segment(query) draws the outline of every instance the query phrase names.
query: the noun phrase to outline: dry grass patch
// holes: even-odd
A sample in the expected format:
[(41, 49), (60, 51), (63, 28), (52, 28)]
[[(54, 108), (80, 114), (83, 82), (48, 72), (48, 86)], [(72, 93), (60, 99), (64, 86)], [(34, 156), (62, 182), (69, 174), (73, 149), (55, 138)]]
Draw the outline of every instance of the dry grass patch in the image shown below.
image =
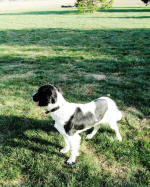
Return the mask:
[(94, 78), (98, 80), (102, 80), (107, 78), (107, 76), (106, 75), (102, 73), (100, 74), (95, 74), (89, 73), (85, 75), (85, 77), (92, 78)]
[(17, 185), (21, 186), (19, 185), (23, 184), (23, 179), (20, 178), (16, 180), (4, 181), (0, 181), (0, 185), (5, 186), (19, 186)]
[(11, 79), (21, 78), (22, 79), (28, 78), (32, 76), (34, 76), (34, 75), (33, 71), (28, 71), (30, 72), (19, 74), (12, 74), (3, 76), (1, 80), (4, 81)]

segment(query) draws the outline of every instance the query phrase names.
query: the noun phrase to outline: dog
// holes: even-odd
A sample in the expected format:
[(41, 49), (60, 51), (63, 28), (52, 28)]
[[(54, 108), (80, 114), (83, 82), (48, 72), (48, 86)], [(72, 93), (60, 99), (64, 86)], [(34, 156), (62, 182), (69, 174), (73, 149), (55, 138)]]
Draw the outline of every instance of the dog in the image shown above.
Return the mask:
[(114, 101), (108, 97), (101, 97), (94, 100), (88, 103), (84, 104), (71, 103), (65, 100), (60, 90), (56, 87), (52, 85), (45, 85), (40, 87), (36, 93), (32, 95), (33, 100), (37, 106), (43, 107), (47, 107), (46, 113), (50, 113), (52, 118), (55, 122), (54, 126), (64, 138), (65, 142), (65, 147), (59, 151), (64, 154), (70, 151), (71, 154), (69, 159), (67, 160), (67, 164), (71, 164), (75, 163), (77, 155), (79, 157), (79, 149), (81, 137), (80, 138), (80, 133), (89, 129), (93, 128), (92, 132), (86, 136), (86, 139), (91, 139), (96, 133), (100, 127), (100, 124), (108, 124), (115, 132), (118, 140), (122, 142), (122, 138), (117, 125), (117, 121), (121, 120), (122, 114), (118, 109)]

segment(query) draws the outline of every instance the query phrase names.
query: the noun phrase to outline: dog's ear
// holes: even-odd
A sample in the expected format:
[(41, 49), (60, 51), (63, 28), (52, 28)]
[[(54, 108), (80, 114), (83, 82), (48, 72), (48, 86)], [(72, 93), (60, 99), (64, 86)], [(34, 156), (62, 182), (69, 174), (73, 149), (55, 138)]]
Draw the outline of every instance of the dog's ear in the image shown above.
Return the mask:
[(56, 103), (57, 99), (57, 96), (56, 89), (52, 89), (51, 92), (52, 93), (50, 99), (52, 104)]
[(56, 89), (58, 90), (61, 94), (63, 94), (62, 89), (60, 87)]
[(43, 86), (43, 90), (47, 93), (47, 98), (49, 101), (49, 102), (53, 104), (56, 103), (57, 99), (57, 95), (55, 86), (54, 86), (50, 84)]
[(62, 95), (63, 93), (61, 88), (54, 85), (58, 92), (60, 92)]

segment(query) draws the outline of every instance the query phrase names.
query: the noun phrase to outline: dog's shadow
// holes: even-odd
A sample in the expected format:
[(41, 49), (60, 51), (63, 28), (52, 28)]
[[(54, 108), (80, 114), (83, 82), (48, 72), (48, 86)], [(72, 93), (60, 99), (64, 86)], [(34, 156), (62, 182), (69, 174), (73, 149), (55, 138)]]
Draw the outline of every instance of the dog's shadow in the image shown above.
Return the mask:
[[(65, 156), (60, 153), (59, 154), (60, 144), (59, 146), (58, 136), (56, 136), (57, 132), (52, 124), (53, 124), (53, 121), (48, 119), (46, 120), (38, 120), (30, 118), (14, 116), (8, 116), (0, 115), (0, 142), (2, 146), (7, 147), (11, 150), (12, 150), (16, 148), (24, 148), (30, 150), (34, 153), (40, 153), (45, 152), (52, 155), (54, 154), (59, 156), (63, 156), (64, 157)], [(54, 136), (54, 141), (51, 141), (51, 139), (46, 139), (40, 136), (38, 136), (38, 131), (39, 133), (41, 132), (47, 136)], [(55, 140), (56, 137), (56, 142)]]

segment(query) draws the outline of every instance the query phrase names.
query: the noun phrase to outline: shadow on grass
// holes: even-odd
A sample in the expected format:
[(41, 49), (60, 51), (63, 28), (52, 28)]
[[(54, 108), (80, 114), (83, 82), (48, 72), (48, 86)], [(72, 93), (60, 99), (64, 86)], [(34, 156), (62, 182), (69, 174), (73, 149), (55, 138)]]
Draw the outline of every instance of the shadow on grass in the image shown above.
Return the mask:
[(99, 12), (111, 12), (124, 13), (128, 13), (132, 12), (130, 13), (139, 12), (150, 12), (150, 8), (148, 7), (144, 8), (138, 7), (119, 7), (115, 8), (115, 7), (107, 10), (106, 8), (106, 10), (102, 9), (104, 10), (100, 9)]
[[(29, 150), (30, 150), (34, 153), (39, 153), (46, 152), (50, 154), (51, 155), (56, 154), (60, 156), (62, 156), (62, 154), (59, 154), (58, 152), (50, 151), (53, 150), (52, 147), (59, 148), (60, 148), (59, 144), (53, 143), (51, 142), (38, 137), (36, 137), (38, 129), (39, 130), (45, 132), (43, 133), (48, 133), (50, 137), (52, 132), (56, 132), (53, 125), (50, 124), (50, 121), (39, 120), (31, 119), (25, 117), (11, 116), (0, 116), (1, 126), (0, 124), (1, 132), (1, 137), (2, 137), (0, 141), (3, 146), (9, 148), (7, 149), (20, 148), (20, 149), (23, 148)], [(34, 131), (35, 133), (35, 137), (31, 134), (32, 135), (28, 136), (26, 134), (27, 131)], [(51, 149), (47, 149), (46, 147), (51, 147)], [(7, 138), (7, 142), (6, 140)]]
[[(63, 155), (58, 153), (57, 149), (60, 148), (57, 142), (58, 139), (54, 128), (50, 125), (48, 120), (39, 120), (31, 119), (24, 117), (12, 116), (8, 116), (0, 115), (0, 130), (1, 128), (0, 137), (0, 145), (1, 152), (0, 154), (2, 159), (1, 164), (5, 166), (1, 172), (3, 176), (0, 175), (0, 179), (1, 178), (5, 177), (5, 185), (9, 179), (9, 185), (11, 185), (11, 181), (17, 181), (18, 177), (17, 170), (20, 170), (19, 176), (25, 178), (21, 181), (22, 185), (31, 186), (42, 186), (42, 184), (57, 186), (61, 185), (67, 186), (68, 183), (73, 186), (77, 186), (81, 183), (81, 186), (85, 184), (92, 187), (99, 186), (137, 186), (142, 183), (143, 184), (147, 184), (148, 180), (147, 171), (143, 170), (136, 170), (131, 173), (126, 173), (126, 178), (118, 172), (108, 169), (110, 165), (112, 167), (113, 163), (108, 166), (104, 167), (104, 163), (102, 168), (100, 164), (100, 166), (95, 166), (94, 160), (91, 163), (91, 157), (88, 158), (88, 152), (86, 153), (87, 155), (81, 154), (75, 165), (67, 166), (64, 162), (64, 158), (67, 159)], [(42, 139), (41, 135), (44, 131), (49, 136), (54, 136), (54, 142), (52, 142)], [(101, 152), (104, 154), (106, 148), (107, 149), (114, 149), (114, 146), (110, 148), (111, 145), (105, 140), (102, 145), (106, 144)], [(122, 157), (124, 154), (124, 150), (120, 152), (119, 146), (116, 143), (116, 147), (115, 152), (119, 151)], [(31, 135), (27, 134), (27, 132), (31, 131)], [(140, 148), (144, 145), (140, 144)], [(40, 135), (38, 137), (38, 130)], [(61, 161), (63, 156), (63, 162)], [(6, 164), (4, 158), (6, 158)], [(102, 134), (103, 130), (100, 131)]]
[(3, 15), (10, 16), (8, 15), (12, 16), (15, 15), (13, 16), (20, 15), (64, 15), (75, 14), (79, 12), (75, 9), (71, 9), (67, 10), (61, 9), (63, 10), (53, 11), (30, 11), (32, 12), (28, 11), (30, 12), (15, 13), (0, 13), (0, 16), (5, 16)]
[[(12, 16), (15, 15), (13, 16), (20, 15), (61, 15), (76, 14), (78, 13), (78, 10), (75, 8), (71, 9), (67, 9), (69, 10), (64, 9), (53, 11), (30, 11), (18, 13), (0, 13), (0, 16), (5, 16), (3, 15), (10, 16), (8, 15)], [(128, 12), (126, 13), (132, 12), (130, 13), (137, 12), (150, 12), (150, 8), (146, 7), (147, 8), (136, 7), (132, 8), (134, 7), (119, 7), (115, 8), (115, 7), (107, 10), (101, 9), (97, 12), (116, 12), (118, 13), (121, 12), (119, 13), (126, 12), (124, 13)]]
[[(66, 94), (70, 96), (70, 99), (76, 98), (79, 102), (84, 101), (105, 95), (110, 94), (112, 98), (126, 106), (132, 106), (143, 112), (144, 116), (149, 116), (149, 98), (150, 100), (149, 91), (150, 71), (149, 56), (149, 41), (150, 29), (129, 29), (107, 30), (82, 30), (60, 29), (30, 29), (28, 30), (14, 30), (0, 31), (0, 44), (8, 45), (8, 47), (12, 45), (21, 46), (21, 53), (25, 52), (29, 50), (33, 52), (43, 50), (43, 47), (49, 48), (53, 50), (57, 53), (69, 52), (70, 56), (42, 56), (31, 58), (20, 55), (11, 54), (2, 56), (0, 57), (1, 71), (2, 75), (17, 73), (21, 70), (16, 67), (12, 72), (9, 68), (5, 71), (5, 66), (16, 64), (27, 64), (31, 65), (30, 70), (34, 71), (34, 76), (24, 79), (23, 78), (19, 81), (25, 81), (31, 85), (37, 85), (48, 82), (61, 85), (63, 90), (65, 90)], [(77, 95), (77, 92), (71, 92), (71, 90), (76, 90), (81, 88), (87, 84), (94, 86), (91, 94), (87, 94), (83, 92)], [(105, 74), (106, 78), (102, 80), (91, 79), (85, 78), (84, 74)], [(17, 87), (18, 82), (16, 83), (13, 78), (8, 84), (16, 85)], [(66, 78), (58, 77), (59, 74), (66, 76)], [(78, 53), (81, 55), (75, 56), (73, 53)], [(33, 44), (35, 47), (30, 48)]]
[[(10, 93), (15, 98), (17, 97), (16, 90), (23, 90), (28, 93), (29, 87), (37, 86), (49, 82), (61, 86), (66, 98), (71, 101), (75, 99), (78, 102), (86, 102), (97, 97), (108, 94), (121, 106), (132, 106), (141, 111), (143, 118), (149, 115), (149, 83), (150, 79), (149, 58), (149, 41), (150, 29), (138, 29), (94, 30), (51, 29), (29, 29), (27, 30), (14, 30), (0, 31), (0, 44), (5, 46), (4, 54), (0, 53), (0, 74), (2, 78), (6, 75), (6, 80), (2, 81), (0, 85), (0, 90), (1, 94)], [(60, 144), (59, 139), (56, 134), (57, 133), (50, 124), (50, 120), (37, 120), (24, 117), (1, 115), (0, 120), (1, 134), (0, 138), (2, 159), (6, 156), (6, 164), (4, 176), (11, 180), (17, 177), (17, 175), (9, 175), (11, 172), (15, 174), (16, 168), (22, 168), (19, 176), (24, 174), (28, 182), (28, 186), (42, 186), (45, 184), (51, 186), (65, 186), (74, 184), (78, 186), (138, 186), (144, 183), (147, 185), (147, 176), (140, 171), (133, 174), (129, 173), (127, 179), (116, 176), (106, 170), (95, 173), (95, 169), (89, 161), (85, 162), (85, 158), (81, 156), (81, 160), (76, 166), (66, 167), (62, 164), (64, 161), (63, 156), (56, 151)], [(146, 147), (145, 150), (146, 154), (143, 154), (144, 141), (137, 141), (137, 147), (135, 143), (135, 148), (140, 149), (134, 153), (142, 155), (143, 165), (147, 167), (149, 157), (144, 156), (149, 154)], [(44, 47), (47, 49), (54, 50), (56, 55), (51, 54), (32, 56), (24, 55), (24, 52), (37, 52), (42, 51)], [(116, 145), (116, 155), (120, 154), (121, 156), (127, 153), (127, 162), (130, 158), (130, 153), (133, 153), (131, 144), (131, 152), (127, 151), (129, 146), (126, 141), (125, 148), (120, 149), (120, 146)], [(33, 76), (18, 78), (15, 79), (8, 76), (14, 74), (21, 74), (29, 71), (33, 71)], [(103, 74), (107, 77), (101, 80), (85, 77), (85, 74)], [(13, 45), (15, 49), (8, 55), (6, 55)], [(97, 147), (100, 143), (99, 139), (95, 139)], [(46, 138), (48, 136), (54, 136), (54, 140)], [(105, 148), (108, 149), (108, 142), (105, 141), (106, 145)], [(64, 79), (58, 75), (65, 75)], [(12, 171), (7, 172), (10, 167)], [(103, 149), (101, 153), (106, 153)], [(15, 113), (19, 110), (14, 109)], [(24, 99), (23, 95), (19, 95)]]
[[(5, 77), (7, 73), (5, 84), (20, 88), (20, 86), (24, 81), (27, 87), (28, 83), (30, 86), (37, 85), (41, 85), (49, 83), (55, 84), (61, 87), (65, 94), (67, 100), (71, 99), (75, 100), (79, 102), (86, 102), (94, 99), (101, 96), (105, 96), (108, 94), (117, 102), (122, 109), (123, 106), (134, 107), (139, 110), (143, 113), (143, 117), (148, 117), (149, 113), (149, 70), (148, 66), (147, 61), (140, 61), (135, 62), (135, 59), (131, 60), (122, 60), (104, 59), (98, 58), (90, 60), (90, 59), (79, 58), (77, 63), (76, 61), (77, 59), (73, 57), (46, 57), (46, 56), (34, 58), (23, 58), (18, 56), (14, 57), (10, 56), (5, 56), (0, 58), (0, 62), (2, 62), (1, 67), (4, 68), (6, 63), (10, 65), (10, 64), (15, 65), (15, 70), (7, 69), (9, 70), (4, 70)], [(32, 69), (33, 76), (29, 77), (13, 78), (13, 74), (18, 74), (19, 69), (21, 64), (25, 67), (25, 65), (32, 65), (30, 68), (30, 72)], [(89, 78), (84, 75), (93, 73), (97, 75), (105, 74), (106, 78), (99, 80), (93, 78)], [(87, 84), (90, 85), (92, 89), (92, 92), (87, 93), (83, 91), (79, 94), (79, 90)], [(64, 78), (62, 76), (68, 76)], [(29, 71), (24, 69), (24, 71)], [(140, 66), (138, 65), (140, 62)]]
[(126, 18), (135, 19), (144, 19), (148, 18), (149, 20), (150, 16), (128, 16), (124, 17), (126, 16), (118, 17), (120, 16), (114, 17), (115, 16), (110, 17), (106, 17), (108, 16), (104, 17), (98, 16), (100, 17), (88, 17), (91, 19), (105, 19), (103, 18), (108, 19), (108, 18), (111, 19), (115, 19), (113, 18), (120, 19), (128, 19)]

